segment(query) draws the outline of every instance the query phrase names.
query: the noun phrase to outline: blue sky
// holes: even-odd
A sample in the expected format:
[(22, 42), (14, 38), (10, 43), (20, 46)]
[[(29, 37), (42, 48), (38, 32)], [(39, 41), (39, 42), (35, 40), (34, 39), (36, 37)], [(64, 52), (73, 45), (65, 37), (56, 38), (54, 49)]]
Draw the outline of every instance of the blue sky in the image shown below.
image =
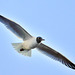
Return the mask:
[[(75, 0), (0, 0), (0, 14), (18, 23), (28, 31), (28, 32), (34, 36), (41, 36), (46, 39), (44, 40), (46, 41), (42, 42), (49, 46), (53, 48), (58, 51), (64, 55), (73, 62), (75, 63)], [(61, 75), (75, 75), (75, 71), (69, 68), (68, 68), (60, 63), (51, 59), (37, 51), (36, 49), (32, 50), (32, 56), (31, 58), (23, 56), (22, 55), (17, 53), (12, 46), (11, 43), (21, 42), (21, 40), (20, 40), (4, 27), (4, 25), (0, 23), (0, 75)]]

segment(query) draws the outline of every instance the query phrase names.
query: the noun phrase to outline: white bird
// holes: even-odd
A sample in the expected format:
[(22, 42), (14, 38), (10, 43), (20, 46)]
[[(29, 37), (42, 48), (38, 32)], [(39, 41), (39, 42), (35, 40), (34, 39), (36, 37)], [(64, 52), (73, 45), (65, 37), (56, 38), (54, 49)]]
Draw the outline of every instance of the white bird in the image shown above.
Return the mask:
[(61, 62), (63, 64), (70, 68), (75, 69), (75, 64), (71, 62), (71, 61), (61, 54), (53, 49), (49, 47), (42, 43), (41, 42), (41, 41), (45, 40), (41, 38), (43, 37), (34, 37), (32, 36), (24, 29), (18, 24), (6, 18), (1, 15), (0, 16), (0, 22), (4, 24), (7, 28), (8, 29), (12, 32), (17, 36), (23, 40), (23, 42), (21, 43), (12, 43), (12, 44), (16, 51), (26, 56), (31, 56), (31, 49), (37, 48), (39, 51), (48, 56), (51, 57), (51, 58)]

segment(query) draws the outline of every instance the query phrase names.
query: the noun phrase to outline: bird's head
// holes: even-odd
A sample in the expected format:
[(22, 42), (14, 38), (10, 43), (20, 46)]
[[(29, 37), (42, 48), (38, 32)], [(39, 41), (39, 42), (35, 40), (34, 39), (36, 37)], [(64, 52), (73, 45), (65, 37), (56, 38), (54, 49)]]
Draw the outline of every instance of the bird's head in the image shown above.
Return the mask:
[(41, 37), (37, 37), (36, 39), (37, 43), (41, 43), (39, 42), (46, 40)]

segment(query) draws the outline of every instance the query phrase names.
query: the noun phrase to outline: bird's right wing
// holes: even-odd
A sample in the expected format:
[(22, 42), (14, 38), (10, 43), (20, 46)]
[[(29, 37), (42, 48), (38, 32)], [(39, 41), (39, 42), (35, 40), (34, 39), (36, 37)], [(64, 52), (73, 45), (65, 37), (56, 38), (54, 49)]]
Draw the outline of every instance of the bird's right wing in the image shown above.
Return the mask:
[(73, 69), (75, 69), (75, 64), (74, 64), (64, 56), (58, 52), (51, 48), (41, 43), (41, 44), (38, 45), (37, 48), (39, 51), (53, 59), (59, 61), (63, 64), (64, 64), (69, 67)]
[(32, 36), (25, 30), (18, 24), (4, 17), (0, 15), (0, 22), (4, 24), (8, 29), (20, 38), (24, 40), (31, 38)]

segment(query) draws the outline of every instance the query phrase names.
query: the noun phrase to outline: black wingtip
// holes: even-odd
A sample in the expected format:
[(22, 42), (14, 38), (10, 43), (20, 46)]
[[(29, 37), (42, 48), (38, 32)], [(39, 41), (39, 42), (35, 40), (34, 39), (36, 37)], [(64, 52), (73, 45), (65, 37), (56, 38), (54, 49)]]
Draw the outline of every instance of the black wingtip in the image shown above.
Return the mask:
[(0, 14), (0, 18), (3, 18), (2, 14), (1, 16)]
[(65, 63), (66, 66), (70, 68), (75, 70), (75, 64), (71, 62), (72, 63), (67, 64)]
[(0, 15), (0, 21), (2, 19), (6, 19), (4, 16)]
[(72, 70), (73, 68), (75, 71), (75, 64), (73, 64), (72, 66)]
[(3, 17), (1, 14), (0, 17)]

